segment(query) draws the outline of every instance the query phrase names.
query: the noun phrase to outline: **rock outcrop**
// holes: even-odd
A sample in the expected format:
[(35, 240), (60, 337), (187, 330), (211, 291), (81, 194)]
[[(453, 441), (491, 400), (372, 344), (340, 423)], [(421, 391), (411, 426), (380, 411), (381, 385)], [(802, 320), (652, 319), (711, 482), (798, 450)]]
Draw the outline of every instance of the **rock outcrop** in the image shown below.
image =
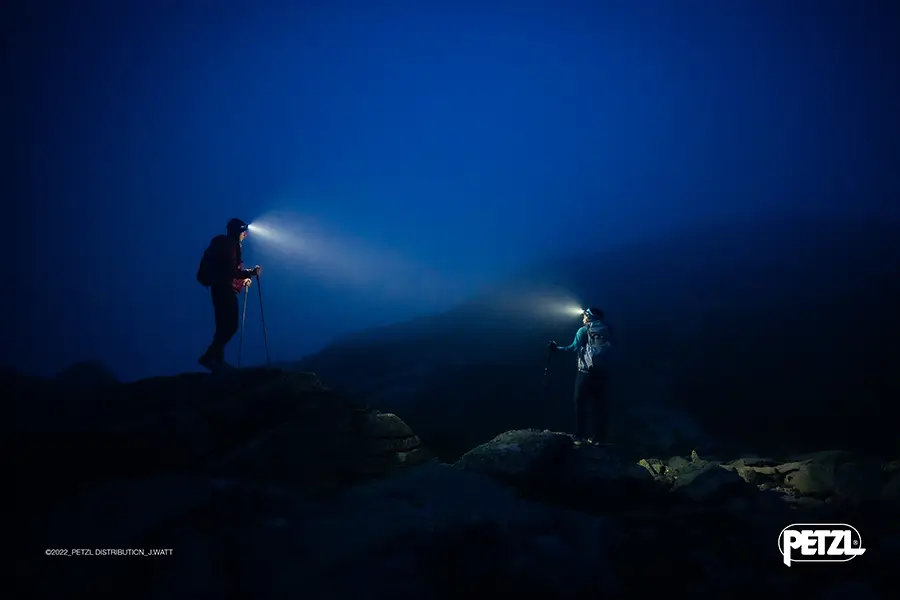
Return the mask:
[(93, 360), (77, 362), (62, 370), (56, 375), (55, 380), (59, 384), (67, 386), (75, 386), (96, 387), (118, 383), (118, 379), (108, 367), (99, 361)]
[[(454, 466), (462, 471), (481, 473), (515, 490), (518, 495), (544, 504), (612, 520), (614, 525), (606, 540), (616, 545), (607, 568), (614, 569), (620, 588), (634, 594), (647, 593), (664, 580), (693, 597), (711, 598), (756, 593), (770, 596), (775, 588), (786, 597), (801, 593), (833, 594), (835, 589), (847, 589), (863, 598), (890, 597), (899, 583), (892, 566), (900, 561), (900, 499), (897, 495), (900, 461), (886, 462), (838, 451), (821, 452), (778, 459), (751, 457), (725, 461), (697, 454), (659, 458), (638, 458), (625, 449), (613, 446), (576, 445), (568, 434), (536, 430), (508, 431), (466, 453)], [(780, 531), (791, 523), (850, 523), (861, 532), (865, 546), (873, 549), (844, 571), (825, 567), (784, 572), (777, 544)]]
[[(195, 374), (103, 386), (88, 393), (37, 380), (20, 380), (34, 389), (28, 409), (19, 412), (5, 452), (14, 459), (17, 496), (15, 587), (22, 597), (78, 598), (110, 593), (135, 599), (219, 597), (260, 598), (469, 598), (479, 593), (548, 598), (579, 595), (621, 599), (659, 592), (660, 586), (696, 598), (848, 594), (857, 599), (891, 597), (900, 555), (899, 462), (880, 461), (837, 451), (774, 459), (753, 457), (725, 460), (706, 456), (642, 457), (620, 446), (575, 445), (567, 434), (533, 430), (510, 430), (470, 450), (452, 465), (439, 463), (399, 417), (361, 406), (326, 389), (314, 374), (249, 368), (220, 376)], [(776, 543), (781, 529), (796, 522), (850, 523), (858, 528), (868, 552), (848, 564), (784, 566)]]
[(14, 442), (16, 455), (29, 458), (21, 475), (38, 494), (53, 499), (72, 485), (125, 477), (140, 477), (172, 472), (199, 472), (260, 481), (302, 489), (307, 493), (326, 491), (424, 462), (433, 458), (399, 417), (358, 406), (325, 389), (313, 374), (253, 368), (216, 377), (200, 374), (155, 378), (132, 383), (105, 386), (90, 394), (60, 386), (49, 392), (45, 387), (40, 406), (32, 406), (30, 418), (19, 426)]
[(32, 597), (74, 598), (110, 592), (135, 598), (223, 597), (278, 598), (393, 597), (420, 591), (432, 597), (461, 597), (480, 587), (524, 592), (592, 589), (614, 591), (612, 573), (592, 568), (606, 552), (599, 543), (610, 525), (603, 520), (525, 501), (492, 480), (439, 464), (399, 417), (357, 405), (327, 390), (314, 375), (262, 369), (237, 371), (219, 376), (192, 374), (107, 387), (93, 396), (70, 397), (68, 388), (41, 384), (42, 393), (20, 421), (9, 453), (15, 457), (22, 530), (16, 567), (19, 587)]

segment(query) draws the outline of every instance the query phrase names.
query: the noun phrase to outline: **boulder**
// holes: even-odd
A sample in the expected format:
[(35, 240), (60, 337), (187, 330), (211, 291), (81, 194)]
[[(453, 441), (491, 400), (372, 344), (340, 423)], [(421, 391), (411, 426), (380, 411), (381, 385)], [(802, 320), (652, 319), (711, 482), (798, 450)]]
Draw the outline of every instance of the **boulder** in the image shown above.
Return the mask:
[(709, 462), (681, 474), (676, 480), (673, 492), (681, 494), (695, 501), (709, 501), (745, 495), (754, 490), (742, 477), (732, 470), (725, 469), (721, 464)]
[(689, 457), (674, 456), (665, 461), (657, 458), (641, 459), (638, 463), (654, 476), (658, 482), (665, 484), (680, 498), (698, 502), (732, 499), (746, 495), (755, 489), (747, 485), (747, 480), (738, 473), (733, 465), (724, 464), (720, 461), (702, 458), (694, 449)]
[(303, 418), (289, 420), (266, 431), (228, 455), (222, 463), (221, 472), (229, 476), (260, 480), (322, 491), (353, 483), (369, 477), (383, 476), (394, 471), (428, 462), (433, 458), (430, 452), (422, 446), (419, 439), (400, 418), (393, 414), (367, 410), (354, 409), (326, 399), (320, 407), (321, 411), (313, 415), (308, 405)]
[(575, 448), (572, 438), (564, 434), (535, 430), (518, 430), (501, 433), (488, 442), (480, 445), (463, 455), (454, 465), (459, 469), (487, 474), (503, 481), (512, 483), (536, 477), (546, 477), (549, 472), (557, 469), (560, 464), (572, 456)]
[(881, 494), (885, 481), (885, 474), (879, 461), (864, 457), (858, 457), (846, 452), (836, 451), (808, 454), (800, 460), (776, 466), (777, 471), (784, 475), (783, 485), (801, 495), (823, 499), (831, 497), (839, 501), (857, 504), (877, 498)]
[(515, 489), (527, 497), (567, 508), (575, 508), (593, 513), (601, 513), (639, 498), (649, 499), (659, 492), (659, 487), (641, 466), (609, 446), (576, 445), (570, 435), (543, 430), (515, 430), (501, 434), (463, 455), (454, 465), (458, 469), (487, 475)]

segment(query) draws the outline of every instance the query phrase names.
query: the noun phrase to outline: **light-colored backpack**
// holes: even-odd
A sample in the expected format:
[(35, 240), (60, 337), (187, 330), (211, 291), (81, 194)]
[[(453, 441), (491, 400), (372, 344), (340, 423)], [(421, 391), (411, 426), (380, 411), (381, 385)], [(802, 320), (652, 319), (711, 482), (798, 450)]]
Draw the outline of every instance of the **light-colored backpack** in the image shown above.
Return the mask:
[(596, 367), (603, 366), (604, 363), (611, 347), (611, 332), (609, 326), (601, 321), (598, 320), (590, 322), (587, 326), (588, 339), (579, 357), (579, 369), (583, 371), (589, 371)]

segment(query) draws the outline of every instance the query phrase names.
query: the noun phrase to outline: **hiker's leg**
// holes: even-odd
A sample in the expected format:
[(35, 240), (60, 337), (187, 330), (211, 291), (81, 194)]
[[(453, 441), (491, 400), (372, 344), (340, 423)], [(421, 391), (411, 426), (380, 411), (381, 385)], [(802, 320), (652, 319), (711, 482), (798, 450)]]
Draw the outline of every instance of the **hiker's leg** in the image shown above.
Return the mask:
[(212, 295), (215, 317), (216, 329), (213, 341), (207, 353), (221, 363), (224, 359), (224, 353), (225, 347), (239, 330), (239, 305), (237, 296), (231, 288), (213, 288)]
[(608, 382), (608, 372), (605, 370), (600, 370), (593, 373), (591, 377), (591, 412), (592, 432), (595, 442), (606, 442), (608, 437), (609, 429)]
[(586, 412), (589, 400), (588, 395), (589, 391), (588, 384), (588, 375), (579, 371), (576, 376), (574, 391), (575, 429), (574, 433), (575, 437), (580, 439), (584, 438), (586, 433), (585, 429), (587, 424), (587, 416)]

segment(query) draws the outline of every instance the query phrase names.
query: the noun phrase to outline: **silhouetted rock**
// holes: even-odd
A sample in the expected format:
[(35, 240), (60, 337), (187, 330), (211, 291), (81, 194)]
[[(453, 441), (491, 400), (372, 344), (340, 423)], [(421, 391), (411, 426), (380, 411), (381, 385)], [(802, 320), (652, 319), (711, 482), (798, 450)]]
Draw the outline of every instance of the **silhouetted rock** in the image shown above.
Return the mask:
[[(37, 596), (72, 597), (107, 592), (154, 598), (236, 594), (241, 597), (344, 597), (352, 594), (384, 599), (403, 592), (432, 592), (429, 597), (458, 597), (482, 585), (511, 590), (612, 590), (613, 576), (591, 567), (604, 559), (601, 541), (608, 524), (591, 516), (566, 513), (517, 499), (513, 493), (490, 480), (435, 463), (406, 424), (396, 416), (362, 407), (325, 389), (313, 374), (261, 369), (236, 371), (216, 376), (192, 374), (115, 385), (79, 398), (83, 418), (52, 419), (53, 408), (67, 410), (69, 388), (57, 385), (43, 400), (43, 419), (30, 421), (10, 451), (19, 461), (18, 486), (27, 535), (17, 571), (24, 587)], [(116, 555), (85, 556), (138, 549), (167, 551), (138, 560)], [(70, 556), (44, 556), (45, 549), (62, 549)]]
[[(857, 598), (887, 597), (900, 550), (897, 480), (899, 462), (880, 461), (845, 452), (824, 452), (780, 458), (717, 459), (694, 452), (689, 456), (644, 457), (623, 446), (576, 445), (570, 435), (543, 430), (510, 430), (469, 450), (453, 466), (436, 461), (400, 417), (362, 406), (325, 388), (314, 374), (248, 368), (220, 375), (192, 374), (100, 387), (77, 397), (78, 413), (69, 387), (38, 380), (27, 380), (37, 391), (36, 409), (21, 414), (4, 454), (14, 458), (18, 507), (13, 542), (18, 550), (15, 587), (22, 597), (80, 598), (105, 594), (138, 599), (215, 597), (258, 598), (470, 598), (480, 593), (549, 598), (571, 596), (629, 598), (658, 593), (660, 579), (691, 598), (821, 596), (843, 590)], [(846, 568), (786, 569), (776, 544), (783, 527), (797, 522), (850, 523), (860, 531), (867, 551)]]
[[(107, 386), (72, 399), (68, 386), (58, 386), (55, 393), (47, 394), (32, 421), (23, 423), (16, 441), (18, 456), (28, 456), (28, 469), (41, 475), (35, 485), (50, 488), (108, 478), (144, 476), (169, 471), (197, 471), (276, 482), (312, 491), (326, 490), (423, 462), (432, 457), (400, 418), (361, 407), (325, 389), (313, 374), (264, 369), (244, 369), (214, 377), (203, 374), (188, 374)], [(47, 490), (52, 498), (58, 491)]]
[(462, 470), (486, 474), (501, 482), (512, 486), (529, 497), (571, 508), (583, 509), (582, 502), (589, 502), (590, 509), (624, 505), (636, 496), (652, 497), (654, 483), (633, 460), (623, 460), (623, 456), (612, 447), (576, 446), (571, 436), (561, 433), (533, 430), (518, 430), (504, 433), (464, 454), (454, 465)]
[[(726, 461), (700, 456), (697, 452), (668, 458), (639, 458), (613, 446), (575, 445), (570, 435), (546, 431), (508, 431), (467, 453), (454, 465), (461, 470), (486, 474), (528, 499), (613, 520), (615, 534), (606, 538), (616, 544), (610, 563), (622, 588), (635, 596), (652, 591), (660, 580), (678, 580), (687, 595), (712, 599), (728, 592), (742, 598), (752, 593), (771, 595), (771, 589), (779, 589), (778, 598), (802, 592), (826, 594), (833, 589), (869, 590), (861, 597), (880, 598), (898, 582), (891, 565), (900, 558), (900, 500), (897, 496), (897, 463), (886, 463), (836, 450), (774, 460), (752, 457)], [(874, 549), (858, 559), (851, 570), (819, 570), (785, 574), (777, 545), (779, 532), (790, 523), (850, 523), (860, 531), (866, 547)]]
[(55, 377), (55, 382), (65, 385), (87, 386), (91, 387), (118, 383), (118, 379), (101, 361), (89, 360), (75, 363), (64, 369)]

